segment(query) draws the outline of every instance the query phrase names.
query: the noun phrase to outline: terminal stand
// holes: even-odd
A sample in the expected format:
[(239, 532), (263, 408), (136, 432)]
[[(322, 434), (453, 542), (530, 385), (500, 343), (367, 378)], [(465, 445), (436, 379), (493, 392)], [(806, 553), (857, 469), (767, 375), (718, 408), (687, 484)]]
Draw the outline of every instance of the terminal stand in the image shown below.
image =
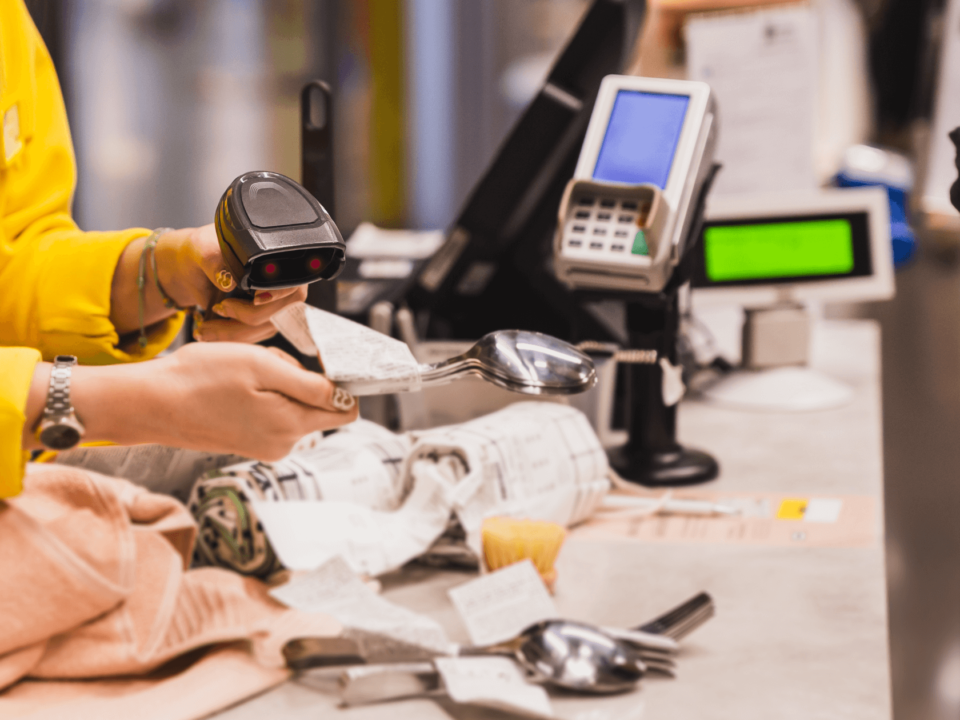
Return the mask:
[(719, 465), (713, 457), (702, 451), (685, 448), (676, 441), (677, 402), (668, 406), (663, 399), (664, 370), (660, 361), (665, 359), (672, 367), (677, 365), (677, 343), (679, 328), (679, 289), (690, 277), (691, 258), (699, 242), (706, 199), (720, 165), (715, 163), (699, 188), (694, 218), (685, 245), (685, 254), (662, 293), (631, 293), (619, 296), (625, 300), (629, 349), (634, 350), (655, 350), (658, 362), (654, 364), (631, 363), (627, 365), (625, 386), (628, 438), (626, 444), (608, 451), (611, 467), (625, 480), (647, 486), (676, 486), (696, 484), (715, 479), (719, 472)]
[[(685, 448), (676, 441), (676, 420), (677, 404), (665, 405), (663, 389), (663, 369), (659, 362), (655, 364), (632, 363), (627, 365), (626, 378), (628, 442), (609, 451), (610, 464), (623, 479), (648, 486), (667, 486), (696, 484), (716, 478), (720, 468), (715, 459), (705, 452)], [(627, 302), (627, 321), (630, 349), (656, 350), (657, 356), (675, 365), (679, 316), (678, 294), (675, 288), (669, 296), (653, 295), (632, 300)]]

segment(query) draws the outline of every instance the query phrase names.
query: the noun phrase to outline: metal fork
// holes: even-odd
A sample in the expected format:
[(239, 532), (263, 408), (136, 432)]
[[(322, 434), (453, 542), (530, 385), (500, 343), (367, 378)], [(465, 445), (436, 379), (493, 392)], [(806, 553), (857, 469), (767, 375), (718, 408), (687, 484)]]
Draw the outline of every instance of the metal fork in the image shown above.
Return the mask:
[(673, 670), (675, 663), (672, 658), (675, 651), (657, 645), (657, 641), (667, 638), (676, 641), (686, 636), (715, 615), (715, 606), (712, 598), (707, 592), (702, 592), (654, 619), (632, 629), (604, 627), (603, 630), (612, 636), (637, 648), (643, 661), (651, 671), (656, 671), (673, 676)]

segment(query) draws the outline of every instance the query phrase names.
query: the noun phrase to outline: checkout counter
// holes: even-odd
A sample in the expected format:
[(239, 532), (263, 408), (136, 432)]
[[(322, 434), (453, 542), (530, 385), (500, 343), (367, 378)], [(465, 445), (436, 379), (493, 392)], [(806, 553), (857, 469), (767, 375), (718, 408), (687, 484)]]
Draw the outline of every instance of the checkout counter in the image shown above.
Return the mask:
[[(557, 695), (550, 697), (558, 717), (598, 720), (632, 718), (716, 718), (733, 719), (891, 718), (891, 701), (883, 531), (881, 416), (878, 327), (869, 321), (827, 321), (817, 325), (812, 341), (811, 367), (844, 381), (852, 390), (852, 400), (842, 407), (806, 413), (736, 410), (688, 399), (679, 408), (679, 431), (684, 438), (715, 453), (724, 471), (716, 481), (688, 493), (695, 496), (741, 497), (759, 503), (821, 500), (822, 516), (757, 522), (675, 517), (656, 522), (649, 535), (638, 537), (630, 525), (599, 527), (588, 524), (572, 531), (559, 557), (555, 602), (563, 616), (600, 624), (632, 626), (704, 589), (716, 599), (717, 615), (682, 642), (676, 678), (646, 676), (634, 692), (608, 697)], [(311, 670), (258, 697), (215, 716), (224, 720), (263, 718), (472, 718), (501, 716), (428, 698), (342, 709), (330, 670)], [(384, 598), (437, 619), (454, 641), (467, 642), (466, 633), (445, 591), (471, 578), (463, 573), (411, 566), (382, 578)], [(718, 340), (735, 345), (736, 324), (717, 325)], [(720, 536), (706, 524), (729, 522)], [(838, 517), (830, 524), (830, 506), (841, 503)]]
[[(869, 321), (819, 321), (807, 325), (802, 359), (809, 369), (845, 387), (842, 400), (802, 409), (756, 404), (748, 409), (710, 399), (709, 392), (670, 398), (665, 380), (675, 368), (679, 285), (691, 278), (699, 256), (701, 280), (710, 280), (710, 257), (702, 227), (715, 129), (709, 88), (700, 84), (609, 76), (602, 85), (576, 170), (562, 195), (553, 252), (556, 280), (570, 291), (564, 302), (584, 303), (603, 295), (628, 304), (644, 296), (627, 315), (666, 317), (659, 325), (628, 320), (629, 351), (646, 353), (630, 367), (628, 454), (611, 452), (612, 463), (629, 480), (672, 488), (673, 497), (703, 499), (738, 507), (734, 516), (664, 515), (630, 519), (593, 518), (571, 529), (559, 558), (555, 600), (560, 616), (604, 626), (632, 627), (704, 589), (714, 597), (717, 616), (683, 641), (675, 678), (647, 675), (633, 691), (604, 697), (551, 692), (556, 717), (597, 720), (608, 718), (890, 718), (891, 700), (883, 530), (881, 415), (878, 327)], [(778, 242), (789, 232), (796, 248), (810, 247), (808, 234), (830, 222), (833, 259), (846, 253), (850, 259), (816, 267), (783, 265), (765, 276), (712, 278), (727, 288), (773, 286), (772, 297), (784, 300), (792, 288), (861, 293), (865, 299), (890, 296), (892, 269), (884, 204), (868, 191), (860, 195), (819, 195), (804, 209), (758, 205), (749, 219), (707, 208), (706, 227), (749, 227), (747, 248)], [(231, 720), (257, 717), (468, 718), (501, 716), (432, 697), (352, 707), (340, 706), (336, 669), (304, 670), (288, 682), (215, 717)], [(446, 593), (470, 578), (461, 572), (410, 565), (380, 578), (385, 599), (438, 620), (453, 642), (467, 643), (467, 633)], [(624, 179), (615, 161), (631, 151), (650, 157), (651, 150), (615, 137), (633, 102), (643, 111), (631, 123), (654, 116), (674, 144), (657, 175)], [(416, 313), (432, 307), (423, 290), (439, 293), (472, 240), (458, 225), (432, 260), (422, 266), (409, 302)], [(740, 348), (741, 314), (718, 312), (708, 322), (726, 357), (767, 349), (751, 327)], [(475, 254), (449, 291), (461, 296), (447, 311), (475, 321), (481, 314), (469, 303), (487, 291), (462, 279), (482, 280)], [(676, 443), (677, 436), (711, 454), (688, 451)], [(425, 324), (437, 330), (447, 325), (443, 312)]]
[[(890, 718), (891, 699), (884, 548), (878, 327), (868, 321), (799, 322), (803, 349), (789, 358), (845, 387), (841, 400), (798, 411), (761, 403), (745, 409), (702, 392), (683, 396), (677, 342), (682, 312), (681, 289), (692, 279), (707, 290), (769, 292), (774, 304), (796, 305), (814, 287), (828, 300), (833, 287), (850, 299), (886, 298), (892, 289), (888, 231), (884, 236), (883, 206), (870, 193), (844, 196), (845, 204), (821, 195), (786, 210), (761, 203), (732, 212), (708, 205), (708, 193), (717, 169), (711, 159), (719, 122), (710, 87), (700, 83), (619, 76), (622, 22), (616, 1), (597, 0), (435, 254), (411, 263), (411, 274), (398, 283), (370, 283), (348, 265), (341, 288), (343, 314), (363, 320), (376, 300), (406, 306), (425, 340), (474, 340), (492, 331), (514, 327), (546, 333), (570, 342), (620, 343), (626, 384), (617, 392), (627, 443), (610, 451), (611, 464), (625, 479), (685, 497), (736, 505), (734, 516), (657, 515), (633, 520), (591, 519), (571, 529), (559, 558), (554, 600), (560, 616), (604, 626), (632, 627), (702, 590), (713, 595), (717, 615), (683, 641), (675, 678), (647, 675), (633, 691), (603, 697), (550, 692), (556, 717), (581, 720), (679, 718)], [(434, 697), (352, 707), (340, 706), (336, 669), (307, 670), (216, 718), (471, 718), (503, 716)], [(384, 599), (437, 620), (454, 643), (469, 641), (447, 592), (471, 578), (466, 573), (411, 564), (379, 578)], [(711, 241), (703, 225), (729, 229), (716, 235), (719, 248), (739, 226), (755, 250), (789, 237), (795, 247), (811, 248), (804, 230), (832, 223), (830, 263), (807, 266), (788, 256), (766, 275), (730, 276), (730, 254), (711, 276)], [(741, 316), (719, 313), (711, 323), (718, 344), (756, 369), (783, 325), (749, 325), (740, 348)], [(607, 302), (622, 306), (622, 327), (615, 327), (596, 309)]]

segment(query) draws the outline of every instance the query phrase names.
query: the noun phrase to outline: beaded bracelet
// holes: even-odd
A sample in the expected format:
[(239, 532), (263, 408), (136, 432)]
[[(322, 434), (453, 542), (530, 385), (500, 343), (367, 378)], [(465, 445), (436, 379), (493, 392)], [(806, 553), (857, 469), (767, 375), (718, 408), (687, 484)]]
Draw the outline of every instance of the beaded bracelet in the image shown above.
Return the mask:
[(162, 235), (172, 230), (171, 228), (159, 228), (152, 233), (145, 246), (145, 250), (149, 250), (151, 257), (151, 262), (155, 285), (161, 297), (164, 307), (170, 309), (176, 309), (182, 311), (190, 309), (190, 307), (181, 306), (176, 303), (163, 288), (160, 282), (157, 266), (156, 251), (156, 247)]
[(145, 312), (146, 262), (147, 252), (151, 254), (151, 262), (155, 283), (165, 308), (184, 310), (189, 309), (180, 306), (167, 294), (160, 283), (158, 274), (155, 247), (161, 235), (171, 230), (170, 228), (160, 228), (153, 231), (147, 238), (141, 250), (139, 261), (138, 283), (139, 319), (140, 333), (138, 342), (142, 350), (148, 345), (148, 339), (145, 324)]

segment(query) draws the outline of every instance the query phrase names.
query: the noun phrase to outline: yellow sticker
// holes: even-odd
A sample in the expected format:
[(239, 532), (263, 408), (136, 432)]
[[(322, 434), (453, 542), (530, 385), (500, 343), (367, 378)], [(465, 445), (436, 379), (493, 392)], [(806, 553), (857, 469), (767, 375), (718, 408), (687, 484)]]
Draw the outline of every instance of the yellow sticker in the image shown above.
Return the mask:
[(802, 520), (807, 507), (808, 499), (803, 499), (789, 498), (783, 500), (780, 504), (776, 518), (782, 520)]

